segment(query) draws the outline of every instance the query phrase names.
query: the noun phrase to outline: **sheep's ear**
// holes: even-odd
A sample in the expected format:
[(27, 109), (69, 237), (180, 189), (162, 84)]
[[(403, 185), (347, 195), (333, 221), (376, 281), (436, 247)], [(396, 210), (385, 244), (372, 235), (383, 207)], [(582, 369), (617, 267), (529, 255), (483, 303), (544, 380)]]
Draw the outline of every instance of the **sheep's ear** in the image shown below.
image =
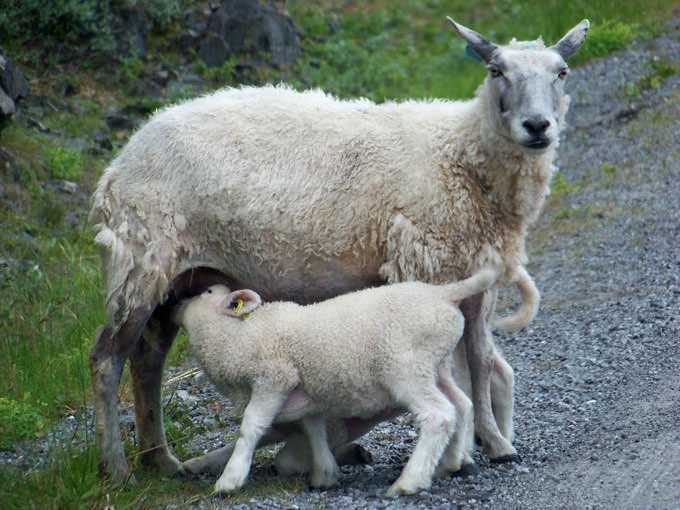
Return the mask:
[(485, 62), (489, 63), (498, 48), (497, 45), (489, 41), (480, 34), (457, 23), (452, 18), (446, 17), (453, 26), (458, 34), (466, 41), (470, 49)]
[(251, 312), (262, 305), (262, 299), (257, 293), (249, 289), (242, 289), (231, 293), (223, 300), (223, 310), (225, 314), (240, 317)]
[(563, 38), (554, 45), (549, 48), (555, 51), (565, 60), (572, 56), (581, 46), (584, 42), (586, 37), (586, 33), (590, 26), (589, 20), (584, 19), (567, 33)]

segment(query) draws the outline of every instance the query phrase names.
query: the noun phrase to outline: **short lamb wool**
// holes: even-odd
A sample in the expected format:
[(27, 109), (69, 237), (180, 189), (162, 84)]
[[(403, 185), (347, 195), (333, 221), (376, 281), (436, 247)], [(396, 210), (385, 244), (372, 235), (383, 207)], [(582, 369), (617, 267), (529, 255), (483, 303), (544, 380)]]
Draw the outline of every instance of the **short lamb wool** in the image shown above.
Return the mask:
[(299, 421), (311, 445), (313, 456), (311, 485), (325, 488), (337, 482), (339, 470), (326, 440), (326, 418), (370, 418), (390, 409), (409, 410), (420, 425), (420, 437), (401, 475), (388, 491), (388, 495), (409, 494), (429, 488), (435, 468), (458, 471), (462, 462), (469, 459), (472, 442), (471, 402), (452, 379), (452, 353), (463, 332), (464, 320), (459, 308), (459, 301), (491, 288), (499, 273), (487, 268), (463, 282), (441, 286), (410, 282), (357, 291), (315, 304), (303, 306), (290, 302), (276, 302), (260, 306), (260, 296), (250, 290), (230, 291), (225, 285), (216, 285), (179, 307), (175, 320), (186, 329), (194, 352), (208, 376), (218, 389), (236, 402), (247, 402), (238, 438), (232, 455), (215, 487), (217, 492), (228, 492), (245, 484), (255, 447), (273, 422)]

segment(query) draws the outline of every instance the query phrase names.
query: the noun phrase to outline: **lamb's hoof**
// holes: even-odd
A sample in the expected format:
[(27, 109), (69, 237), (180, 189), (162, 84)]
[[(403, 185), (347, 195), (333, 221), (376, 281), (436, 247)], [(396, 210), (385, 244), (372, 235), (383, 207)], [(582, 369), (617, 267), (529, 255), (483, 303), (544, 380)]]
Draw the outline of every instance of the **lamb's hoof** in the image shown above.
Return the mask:
[(340, 475), (340, 471), (338, 467), (334, 465), (333, 469), (323, 470), (319, 473), (313, 473), (310, 479), (310, 487), (314, 489), (318, 489), (322, 490), (330, 488), (336, 486), (338, 483)]
[(510, 454), (494, 458), (490, 458), (490, 462), (493, 464), (518, 463), (517, 464), (521, 463), (521, 457), (517, 454)]
[(453, 477), (461, 478), (465, 477), (476, 476), (480, 471), (478, 466), (474, 463), (469, 463), (461, 465), (460, 469), (456, 471), (451, 473), (452, 478)]
[(386, 491), (385, 496), (389, 498), (395, 498), (401, 496), (405, 496), (414, 495), (422, 490), (426, 490), (430, 487), (406, 486), (394, 484)]

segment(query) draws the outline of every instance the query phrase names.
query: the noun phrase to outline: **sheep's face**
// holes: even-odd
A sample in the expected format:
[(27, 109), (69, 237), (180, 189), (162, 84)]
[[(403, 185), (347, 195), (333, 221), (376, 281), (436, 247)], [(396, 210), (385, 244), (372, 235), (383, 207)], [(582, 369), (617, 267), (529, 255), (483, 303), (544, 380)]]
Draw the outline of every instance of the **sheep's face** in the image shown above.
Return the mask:
[(562, 121), (563, 84), (568, 72), (566, 60), (577, 51), (584, 41), (589, 22), (584, 20), (571, 30), (554, 46), (546, 49), (541, 40), (525, 43), (519, 43), (513, 40), (508, 46), (499, 46), (487, 40), (479, 34), (456, 23), (449, 18), (458, 33), (468, 44), (472, 51), (486, 63), (489, 74), (485, 82), (486, 94), (494, 128), (502, 135), (514, 141), (529, 153), (536, 154), (543, 153), (557, 142)]
[(496, 53), (487, 66), (489, 74), (487, 80), (489, 107), (493, 115), (493, 121), (497, 131), (529, 151), (541, 153), (557, 142), (562, 121), (560, 115), (563, 86), (568, 70), (566, 63), (556, 52), (548, 50), (515, 50), (504, 48)]

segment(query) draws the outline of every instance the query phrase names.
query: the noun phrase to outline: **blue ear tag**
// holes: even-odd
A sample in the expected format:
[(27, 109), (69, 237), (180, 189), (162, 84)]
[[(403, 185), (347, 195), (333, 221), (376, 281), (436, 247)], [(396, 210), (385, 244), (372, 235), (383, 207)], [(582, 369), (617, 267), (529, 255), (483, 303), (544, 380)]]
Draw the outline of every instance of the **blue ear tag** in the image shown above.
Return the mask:
[(466, 45), (465, 49), (465, 53), (467, 57), (480, 62), (484, 61), (471, 49), (469, 45)]

